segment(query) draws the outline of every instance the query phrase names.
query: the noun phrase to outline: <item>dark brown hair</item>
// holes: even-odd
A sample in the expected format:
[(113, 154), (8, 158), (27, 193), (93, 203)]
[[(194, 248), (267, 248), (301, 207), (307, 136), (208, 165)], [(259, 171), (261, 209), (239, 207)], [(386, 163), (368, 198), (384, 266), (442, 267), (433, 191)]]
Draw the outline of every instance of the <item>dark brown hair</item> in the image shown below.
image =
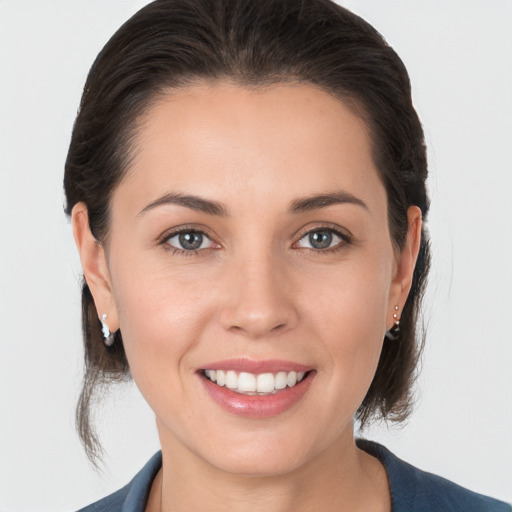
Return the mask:
[[(303, 82), (312, 84), (334, 95), (351, 107), (366, 123), (371, 133), (373, 157), (387, 191), (390, 235), (397, 251), (404, 246), (407, 230), (407, 208), (416, 204), (426, 218), (429, 205), (426, 189), (427, 165), (422, 127), (412, 104), (409, 77), (402, 61), (376, 30), (362, 19), (329, 0), (157, 0), (140, 10), (117, 31), (97, 57), (87, 78), (66, 161), (64, 183), (68, 216), (76, 202), (84, 201), (88, 209), (90, 229), (99, 243), (105, 243), (108, 235), (110, 197), (129, 166), (138, 121), (152, 102), (167, 90), (184, 86), (195, 81), (227, 79), (243, 86), (254, 87), (281, 82)], [(373, 416), (402, 421), (410, 411), (412, 385), (423, 341), (417, 332), (418, 311), (429, 266), (429, 245), (424, 229), (411, 291), (401, 314), (401, 334), (397, 341), (385, 340), (375, 377), (356, 415), (364, 426)], [(103, 345), (98, 313), (85, 281), (82, 294), (85, 355), (85, 375), (76, 415), (79, 434), (88, 455), (94, 461), (101, 449), (90, 422), (90, 408), (98, 386), (130, 377), (121, 331), (116, 332), (114, 346), (107, 348)]]

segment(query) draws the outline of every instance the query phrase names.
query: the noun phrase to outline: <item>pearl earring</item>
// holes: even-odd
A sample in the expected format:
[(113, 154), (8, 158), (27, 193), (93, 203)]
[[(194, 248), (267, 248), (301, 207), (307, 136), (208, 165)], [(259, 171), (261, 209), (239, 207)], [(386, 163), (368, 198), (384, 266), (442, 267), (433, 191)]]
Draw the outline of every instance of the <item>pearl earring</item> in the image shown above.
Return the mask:
[(104, 344), (108, 347), (112, 346), (114, 342), (114, 333), (111, 333), (110, 329), (106, 323), (107, 313), (103, 313), (102, 316), (101, 322), (102, 326), (102, 332), (104, 339)]
[(394, 324), (391, 329), (387, 330), (385, 334), (386, 338), (392, 341), (396, 341), (398, 339), (400, 332), (400, 320), (398, 317), (398, 312), (399, 308), (398, 305), (395, 305), (394, 308), (395, 311), (393, 315)]

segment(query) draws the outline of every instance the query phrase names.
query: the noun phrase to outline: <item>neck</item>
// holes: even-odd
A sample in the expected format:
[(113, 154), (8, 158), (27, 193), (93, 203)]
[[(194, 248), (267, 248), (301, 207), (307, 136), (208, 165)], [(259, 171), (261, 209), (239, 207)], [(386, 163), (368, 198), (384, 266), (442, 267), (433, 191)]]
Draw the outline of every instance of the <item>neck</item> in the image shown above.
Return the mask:
[(277, 512), (293, 510), (297, 512), (317, 510), (343, 512), (347, 511), (387, 512), (391, 510), (390, 492), (386, 473), (379, 461), (357, 448), (350, 430), (349, 435), (342, 435), (337, 442), (308, 463), (284, 474), (272, 475), (239, 475), (220, 470), (187, 450), (178, 443), (162, 443), (163, 466), (154, 483), (146, 512), (170, 512), (186, 510), (227, 510), (235, 512), (255, 512), (272, 510)]

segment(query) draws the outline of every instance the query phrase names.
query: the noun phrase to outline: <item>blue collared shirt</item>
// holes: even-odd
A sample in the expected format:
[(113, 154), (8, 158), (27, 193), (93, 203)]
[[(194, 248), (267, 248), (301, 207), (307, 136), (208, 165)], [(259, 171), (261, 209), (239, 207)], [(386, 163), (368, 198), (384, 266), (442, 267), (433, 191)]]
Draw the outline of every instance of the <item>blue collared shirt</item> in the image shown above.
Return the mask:
[[(357, 443), (360, 448), (379, 459), (385, 467), (388, 476), (392, 501), (392, 512), (512, 512), (512, 507), (505, 503), (470, 491), (441, 477), (420, 470), (401, 460), (384, 447), (374, 442), (359, 439)], [(79, 512), (144, 512), (154, 478), (162, 466), (162, 454), (158, 451), (128, 485), (118, 491), (103, 499), (80, 510)]]

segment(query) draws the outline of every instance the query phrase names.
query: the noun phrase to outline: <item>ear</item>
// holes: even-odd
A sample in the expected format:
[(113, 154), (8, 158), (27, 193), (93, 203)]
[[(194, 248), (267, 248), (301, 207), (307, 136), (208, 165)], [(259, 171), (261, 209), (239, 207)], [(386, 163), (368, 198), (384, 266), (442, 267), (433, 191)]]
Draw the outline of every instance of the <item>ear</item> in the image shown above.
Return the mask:
[(90, 229), (89, 223), (87, 206), (82, 202), (75, 204), (72, 210), (71, 217), (74, 238), (78, 250), (85, 279), (93, 297), (100, 321), (102, 316), (105, 312), (107, 315), (106, 323), (111, 331), (114, 332), (119, 329), (119, 321), (118, 314), (114, 299), (105, 251), (103, 246), (93, 235)]
[(388, 328), (393, 327), (393, 314), (396, 313), (395, 306), (398, 305), (398, 318), (400, 316), (412, 285), (413, 276), (416, 262), (421, 244), (422, 220), (422, 214), (420, 208), (416, 206), (410, 206), (407, 211), (408, 221), (408, 229), (405, 246), (397, 256), (396, 263), (395, 272), (392, 283), (387, 317)]

